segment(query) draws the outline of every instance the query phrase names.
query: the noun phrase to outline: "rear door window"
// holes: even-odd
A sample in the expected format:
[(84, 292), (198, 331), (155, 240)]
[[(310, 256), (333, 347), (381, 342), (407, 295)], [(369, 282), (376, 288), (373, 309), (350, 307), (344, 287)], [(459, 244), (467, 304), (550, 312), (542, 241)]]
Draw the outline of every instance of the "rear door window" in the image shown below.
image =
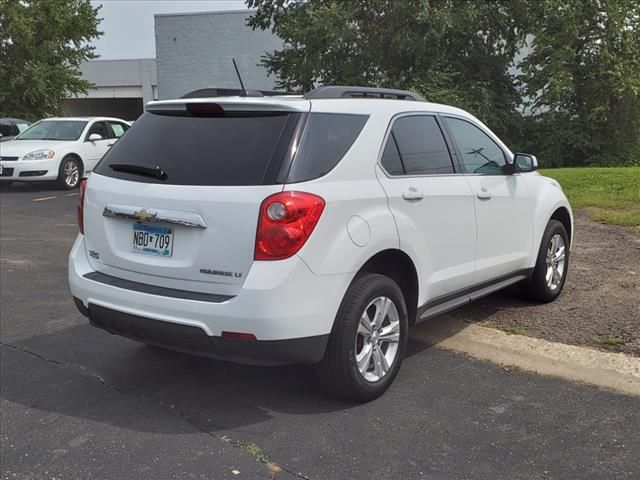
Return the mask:
[(454, 172), (452, 160), (442, 132), (434, 116), (430, 115), (412, 115), (401, 117), (394, 122), (392, 129), (393, 138), (395, 138), (405, 172), (408, 175), (447, 174)]
[(110, 125), (112, 131), (115, 138), (117, 138), (121, 137), (124, 133), (129, 127), (129, 126), (121, 122), (109, 121), (109, 127)]
[[(252, 112), (239, 115), (207, 116), (174, 115), (157, 112), (145, 112), (132, 126), (129, 133), (118, 140), (95, 169), (97, 174), (138, 182), (186, 185), (232, 186), (274, 184), (281, 161), (281, 152), (288, 150), (280, 147), (281, 142), (290, 143), (292, 130), (299, 118), (295, 113)], [(154, 178), (123, 171), (116, 171), (109, 165), (125, 164), (154, 169), (159, 168), (167, 174), (164, 178)]]

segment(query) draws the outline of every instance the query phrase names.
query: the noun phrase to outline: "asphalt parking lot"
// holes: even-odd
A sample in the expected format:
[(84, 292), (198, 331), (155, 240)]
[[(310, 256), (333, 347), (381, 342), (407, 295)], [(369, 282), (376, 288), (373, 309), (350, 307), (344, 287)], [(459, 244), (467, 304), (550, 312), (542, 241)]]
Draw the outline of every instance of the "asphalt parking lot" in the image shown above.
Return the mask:
[(412, 341), (409, 355), (393, 387), (381, 398), (363, 406), (327, 396), (319, 387), (310, 368), (299, 366), (262, 368), (237, 365), (150, 348), (90, 327), (71, 302), (66, 279), (67, 255), (77, 231), (75, 220), (76, 195), (46, 186), (17, 185), (0, 194), (0, 247), (1, 427), (0, 470), (2, 479), (244, 479), (443, 479), (640, 479), (640, 399), (559, 380), (509, 370)]

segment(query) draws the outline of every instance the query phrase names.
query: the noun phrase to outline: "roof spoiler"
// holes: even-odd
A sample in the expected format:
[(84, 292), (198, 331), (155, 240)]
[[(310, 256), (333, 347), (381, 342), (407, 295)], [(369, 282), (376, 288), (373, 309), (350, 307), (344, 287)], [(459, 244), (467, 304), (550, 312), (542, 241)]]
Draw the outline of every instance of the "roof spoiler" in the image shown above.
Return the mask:
[(394, 99), (426, 102), (426, 99), (416, 93), (410, 91), (384, 88), (361, 87), (351, 86), (323, 86), (315, 89), (305, 94), (304, 98), (309, 100), (316, 99), (362, 98)]
[(203, 88), (192, 91), (180, 97), (181, 99), (196, 98), (222, 97), (229, 96), (263, 97), (268, 96), (275, 96), (288, 95), (287, 92), (263, 90), (245, 90), (241, 89), (219, 88), (212, 87), (210, 88)]

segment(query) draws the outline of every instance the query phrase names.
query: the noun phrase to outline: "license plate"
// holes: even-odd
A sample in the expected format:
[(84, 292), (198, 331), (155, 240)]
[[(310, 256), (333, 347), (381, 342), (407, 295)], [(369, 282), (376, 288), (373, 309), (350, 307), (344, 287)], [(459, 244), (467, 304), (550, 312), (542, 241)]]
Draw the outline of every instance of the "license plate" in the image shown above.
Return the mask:
[(140, 253), (169, 257), (172, 255), (173, 241), (173, 228), (139, 223), (133, 224), (132, 241), (133, 251)]

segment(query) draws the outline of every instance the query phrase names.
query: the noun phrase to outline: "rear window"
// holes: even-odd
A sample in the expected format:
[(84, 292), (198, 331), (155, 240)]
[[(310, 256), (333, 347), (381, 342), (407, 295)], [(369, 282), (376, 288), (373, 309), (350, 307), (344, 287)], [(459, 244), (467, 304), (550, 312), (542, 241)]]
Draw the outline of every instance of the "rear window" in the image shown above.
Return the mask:
[[(267, 113), (244, 114), (240, 116), (180, 116), (146, 112), (132, 126), (129, 133), (119, 139), (95, 169), (96, 173), (111, 177), (140, 182), (180, 185), (213, 185), (224, 186), (257, 185), (274, 183), (285, 151), (281, 144), (290, 142), (293, 129), (298, 120), (298, 114), (284, 113), (273, 114)], [(166, 175), (161, 179), (123, 171), (115, 171), (110, 165), (121, 165), (125, 164), (152, 169), (160, 168)]]

